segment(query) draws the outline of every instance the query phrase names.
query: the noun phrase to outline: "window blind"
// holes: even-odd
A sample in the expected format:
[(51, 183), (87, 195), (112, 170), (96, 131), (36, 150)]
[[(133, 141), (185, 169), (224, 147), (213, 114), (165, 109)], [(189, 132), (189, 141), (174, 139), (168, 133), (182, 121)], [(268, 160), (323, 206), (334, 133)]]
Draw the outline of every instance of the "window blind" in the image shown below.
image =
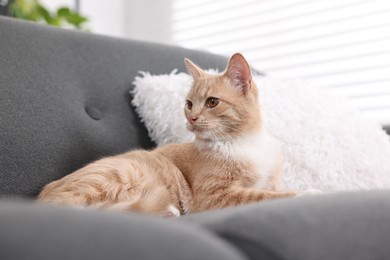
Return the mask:
[(348, 97), (351, 104), (359, 109), (366, 115), (385, 125), (390, 125), (390, 0), (221, 0), (173, 0), (172, 34), (174, 42), (186, 47), (202, 49), (228, 56), (237, 51), (242, 52), (254, 67), (276, 77), (291, 78), (306, 78), (314, 81), (316, 85), (329, 87), (334, 93)]

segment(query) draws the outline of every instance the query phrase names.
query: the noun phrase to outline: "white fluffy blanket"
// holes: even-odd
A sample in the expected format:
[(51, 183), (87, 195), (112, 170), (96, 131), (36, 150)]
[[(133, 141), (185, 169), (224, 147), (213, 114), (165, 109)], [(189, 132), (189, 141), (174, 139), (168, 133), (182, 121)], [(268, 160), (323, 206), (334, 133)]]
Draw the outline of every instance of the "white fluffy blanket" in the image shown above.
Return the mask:
[[(347, 106), (345, 100), (335, 96), (304, 81), (277, 79), (255, 75), (254, 79), (259, 89), (262, 103), (261, 110), (268, 132), (282, 142), (285, 159), (283, 170), (282, 184), (283, 188), (296, 189), (316, 188), (326, 192), (345, 190), (384, 188), (390, 188), (390, 140), (379, 125), (361, 116), (359, 112)], [(183, 73), (177, 74), (175, 71), (168, 75), (153, 75), (143, 72), (135, 79), (132, 102), (149, 132), (151, 139), (160, 145), (172, 142), (181, 142), (190, 141), (193, 137), (192, 133), (188, 132), (185, 127), (185, 119), (183, 110), (185, 97), (191, 85), (192, 78), (187, 74)]]

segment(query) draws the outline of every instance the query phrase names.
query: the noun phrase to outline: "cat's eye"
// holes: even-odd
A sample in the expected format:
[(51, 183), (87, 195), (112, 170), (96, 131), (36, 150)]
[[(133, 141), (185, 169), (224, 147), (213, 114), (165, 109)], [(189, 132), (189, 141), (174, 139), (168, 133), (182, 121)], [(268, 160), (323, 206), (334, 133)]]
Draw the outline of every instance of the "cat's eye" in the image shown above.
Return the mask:
[(187, 100), (186, 101), (186, 106), (188, 110), (191, 110), (192, 109), (192, 105), (193, 105), (191, 101)]
[(209, 97), (206, 101), (206, 107), (211, 108), (212, 108), (216, 107), (219, 103), (219, 99), (214, 97)]

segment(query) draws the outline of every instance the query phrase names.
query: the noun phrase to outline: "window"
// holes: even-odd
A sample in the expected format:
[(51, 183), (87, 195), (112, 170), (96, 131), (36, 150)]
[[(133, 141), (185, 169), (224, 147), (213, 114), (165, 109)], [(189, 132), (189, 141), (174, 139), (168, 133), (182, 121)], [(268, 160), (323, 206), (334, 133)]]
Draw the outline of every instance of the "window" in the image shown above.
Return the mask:
[(390, 125), (390, 0), (216, 0), (203, 0), (193, 1), (173, 0), (173, 15), (172, 19), (173, 41), (185, 47), (203, 49), (228, 56), (237, 51), (242, 52), (254, 67), (276, 77), (295, 77), (312, 79), (317, 85), (329, 87), (334, 93), (348, 97), (352, 105), (357, 107), (366, 115), (385, 125)]

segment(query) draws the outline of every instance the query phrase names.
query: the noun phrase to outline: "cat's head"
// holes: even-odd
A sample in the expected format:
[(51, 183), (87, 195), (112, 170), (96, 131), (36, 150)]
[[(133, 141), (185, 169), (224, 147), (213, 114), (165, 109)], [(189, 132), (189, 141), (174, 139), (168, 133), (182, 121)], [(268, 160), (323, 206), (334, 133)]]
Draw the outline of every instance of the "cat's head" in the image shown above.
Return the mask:
[(236, 52), (229, 60), (226, 70), (221, 74), (216, 75), (207, 73), (188, 59), (185, 59), (186, 66), (193, 78), (193, 85), (187, 96), (185, 108), (185, 113), (187, 120), (187, 129), (195, 133), (198, 139), (213, 141), (220, 140), (228, 140), (254, 133), (260, 130), (261, 124), (261, 120), (259, 108), (258, 91), (256, 86), (252, 79), (251, 69), (244, 57), (240, 54)]

